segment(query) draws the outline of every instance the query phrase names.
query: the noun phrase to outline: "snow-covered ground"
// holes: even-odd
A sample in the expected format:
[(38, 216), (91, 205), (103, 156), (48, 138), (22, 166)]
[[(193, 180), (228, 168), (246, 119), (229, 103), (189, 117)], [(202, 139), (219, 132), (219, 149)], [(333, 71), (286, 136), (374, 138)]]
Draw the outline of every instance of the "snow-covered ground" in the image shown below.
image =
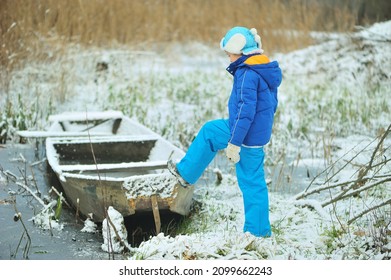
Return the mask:
[[(279, 61), (283, 72), (283, 81), (279, 94), (280, 101), (271, 143), (266, 147), (270, 194), (270, 215), (273, 231), (272, 238), (255, 239), (242, 234), (243, 216), (242, 199), (232, 168), (223, 168), (212, 162), (211, 171), (220, 167), (224, 178), (218, 186), (213, 180), (204, 180), (197, 186), (194, 198), (200, 205), (189, 217), (187, 227), (183, 233), (174, 237), (162, 233), (147, 240), (138, 247), (130, 250), (129, 259), (374, 259), (391, 259), (391, 214), (390, 203), (349, 223), (349, 221), (363, 211), (390, 199), (391, 190), (389, 181), (356, 195), (326, 205), (343, 187), (299, 199), (299, 195), (320, 186), (330, 185), (356, 179), (359, 174), (359, 167), (368, 164), (382, 134), (391, 123), (391, 22), (383, 22), (352, 34), (324, 36), (319, 44), (287, 54), (267, 54)], [(31, 65), (13, 77), (11, 91), (25, 93), (24, 98), (33, 104), (42, 104), (42, 100), (51, 100), (51, 105), (40, 109), (40, 115), (70, 111), (120, 110), (151, 128), (185, 150), (204, 121), (227, 116), (226, 105), (232, 79), (225, 70), (228, 60), (218, 47), (211, 48), (196, 42), (183, 45), (172, 45), (163, 50), (160, 45), (149, 51), (123, 49), (84, 49), (75, 45), (64, 56), (42, 64)], [(378, 163), (390, 157), (391, 140), (388, 135), (374, 160)], [(389, 163), (370, 171), (368, 176), (383, 175), (390, 179), (391, 168)], [(44, 120), (34, 128), (47, 125)], [(109, 66), (97, 69), (97, 64)]]

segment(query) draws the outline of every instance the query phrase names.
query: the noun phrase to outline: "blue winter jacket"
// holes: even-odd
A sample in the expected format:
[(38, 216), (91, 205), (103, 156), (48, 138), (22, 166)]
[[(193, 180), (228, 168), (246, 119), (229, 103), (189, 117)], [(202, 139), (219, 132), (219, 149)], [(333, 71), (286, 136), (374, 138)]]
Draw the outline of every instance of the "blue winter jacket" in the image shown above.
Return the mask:
[(271, 137), (273, 122), (278, 103), (277, 94), (277, 89), (282, 80), (282, 74), (277, 61), (270, 62), (266, 55), (257, 54), (249, 56), (242, 56), (237, 60), (229, 65), (227, 71), (234, 76), (233, 87), (228, 104), (229, 118), (229, 122), (231, 133), (231, 138), (229, 142), (238, 146), (244, 145), (249, 146), (262, 146), (268, 143)]

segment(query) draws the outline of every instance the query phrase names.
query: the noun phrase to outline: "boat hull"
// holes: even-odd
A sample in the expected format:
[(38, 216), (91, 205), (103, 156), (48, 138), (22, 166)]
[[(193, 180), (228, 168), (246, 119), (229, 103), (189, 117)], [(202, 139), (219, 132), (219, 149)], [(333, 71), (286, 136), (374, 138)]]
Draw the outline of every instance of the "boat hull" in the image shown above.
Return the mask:
[[(152, 196), (156, 196), (159, 210), (169, 210), (175, 213), (186, 216), (189, 212), (191, 207), (194, 187), (190, 186), (185, 189), (174, 181), (168, 180), (162, 176), (155, 177), (155, 181), (159, 184), (164, 184), (166, 188), (171, 190), (165, 195), (161, 197), (159, 193), (145, 192), (147, 194), (134, 196), (129, 189), (139, 178), (134, 178), (130, 177), (123, 180), (111, 180), (87, 177), (86, 178), (78, 177), (72, 177), (72, 175), (62, 174), (59, 178), (66, 197), (76, 211), (85, 217), (92, 215), (94, 221), (101, 222), (106, 216), (106, 212), (109, 206), (113, 207), (125, 217), (140, 212), (153, 211)], [(145, 189), (149, 189), (150, 185), (145, 185)], [(143, 189), (139, 185), (137, 189)]]
[[(194, 187), (183, 188), (170, 173), (167, 168), (168, 159), (178, 160), (183, 157), (184, 152), (151, 130), (117, 112), (110, 112), (103, 114), (91, 114), (93, 121), (78, 120), (79, 115), (56, 116), (50, 130), (54, 135), (61, 130), (62, 135), (86, 132), (89, 136), (77, 136), (47, 137), (46, 142), (46, 152), (49, 165), (57, 176), (61, 184), (68, 202), (73, 206), (80, 215), (85, 216), (92, 214), (94, 221), (101, 222), (105, 218), (108, 207), (112, 206), (124, 216), (132, 215), (138, 212), (152, 211), (157, 208), (162, 210), (166, 209), (181, 215), (187, 215), (191, 207)], [(106, 116), (103, 120), (98, 119), (100, 115)]]

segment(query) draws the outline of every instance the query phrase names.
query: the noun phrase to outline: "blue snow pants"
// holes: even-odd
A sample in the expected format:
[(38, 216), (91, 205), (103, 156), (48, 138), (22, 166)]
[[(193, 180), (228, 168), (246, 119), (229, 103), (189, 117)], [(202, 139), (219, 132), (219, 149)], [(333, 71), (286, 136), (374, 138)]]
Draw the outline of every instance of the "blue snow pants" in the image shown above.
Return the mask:
[[(268, 191), (264, 174), (264, 152), (262, 147), (248, 147), (242, 146), (240, 153), (240, 160), (236, 165), (236, 173), (239, 187), (243, 196), (245, 219), (243, 231), (248, 232), (256, 236), (266, 237), (271, 236), (271, 230), (269, 218), (269, 208)], [(220, 119), (206, 122), (190, 146), (186, 154), (177, 165), (178, 172), (188, 183), (193, 184), (199, 179), (204, 171), (216, 155), (218, 151), (226, 148), (231, 135), (228, 120), (226, 119)]]

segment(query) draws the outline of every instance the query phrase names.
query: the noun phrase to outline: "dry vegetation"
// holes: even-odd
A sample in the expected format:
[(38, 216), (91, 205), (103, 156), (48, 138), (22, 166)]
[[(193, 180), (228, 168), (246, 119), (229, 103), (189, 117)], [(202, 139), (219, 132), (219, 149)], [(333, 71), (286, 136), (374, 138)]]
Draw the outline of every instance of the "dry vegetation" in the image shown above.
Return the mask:
[[(51, 0), (0, 0), (0, 104), (1, 108), (0, 133), (5, 133), (7, 127), (16, 127), (26, 129), (24, 120), (30, 118), (25, 116), (24, 101), (20, 98), (26, 94), (19, 92), (19, 97), (11, 96), (10, 90), (15, 71), (29, 65), (31, 61), (48, 62), (59, 57), (69, 49), (69, 44), (77, 44), (88, 47), (129, 47), (134, 50), (156, 50), (156, 46), (165, 46), (173, 42), (202, 42), (217, 48), (220, 40), (227, 30), (236, 25), (256, 27), (262, 37), (263, 47), (268, 53), (279, 52), (286, 52), (306, 46), (313, 43), (309, 35), (310, 31), (348, 31), (353, 29), (363, 0), (269, 0), (196, 0), (192, 1), (180, 0), (69, 0), (65, 1)], [(66, 88), (59, 86), (60, 101), (63, 101)], [(66, 85), (63, 73), (60, 80), (61, 85)], [(2, 134), (0, 139), (6, 139), (6, 134)]]
[[(33, 60), (43, 62), (62, 55), (70, 44), (76, 43), (87, 47), (91, 46), (98, 47), (128, 46), (137, 50), (150, 50), (159, 45), (175, 42), (202, 42), (217, 48), (220, 40), (227, 30), (236, 25), (256, 27), (261, 35), (264, 49), (269, 53), (286, 52), (306, 46), (313, 43), (309, 31), (349, 31), (354, 29), (355, 24), (364, 22), (368, 10), (374, 10), (363, 0), (239, 0), (196, 0), (192, 1), (180, 0), (69, 0), (65, 1), (51, 0), (0, 0), (0, 104), (3, 108), (2, 113), (9, 117), (15, 115), (16, 104), (12, 105), (9, 91), (14, 71), (23, 67)], [(386, 11), (391, 9), (386, 0), (372, 0), (387, 6), (381, 10)]]
[(148, 0), (144, 1), (112, 0), (108, 1), (98, 0), (69, 0), (65, 1), (49, 0), (0, 0), (0, 29), (2, 45), (0, 63), (8, 68), (27, 57), (42, 59), (51, 51), (54, 43), (76, 42), (88, 45), (107, 45), (116, 42), (122, 44), (138, 44), (142, 43), (182, 41), (201, 41), (215, 45), (228, 29), (236, 25), (256, 27), (262, 35), (264, 47), (269, 50), (286, 51), (298, 48), (310, 43), (308, 32), (312, 30), (324, 30), (328, 31), (351, 30), (355, 23), (357, 10), (346, 4), (334, 5), (325, 5), (325, 1), (281, 0), (269, 1), (263, 0), (216, 0), (212, 1), (200, 0), (189, 1), (183, 0)]

